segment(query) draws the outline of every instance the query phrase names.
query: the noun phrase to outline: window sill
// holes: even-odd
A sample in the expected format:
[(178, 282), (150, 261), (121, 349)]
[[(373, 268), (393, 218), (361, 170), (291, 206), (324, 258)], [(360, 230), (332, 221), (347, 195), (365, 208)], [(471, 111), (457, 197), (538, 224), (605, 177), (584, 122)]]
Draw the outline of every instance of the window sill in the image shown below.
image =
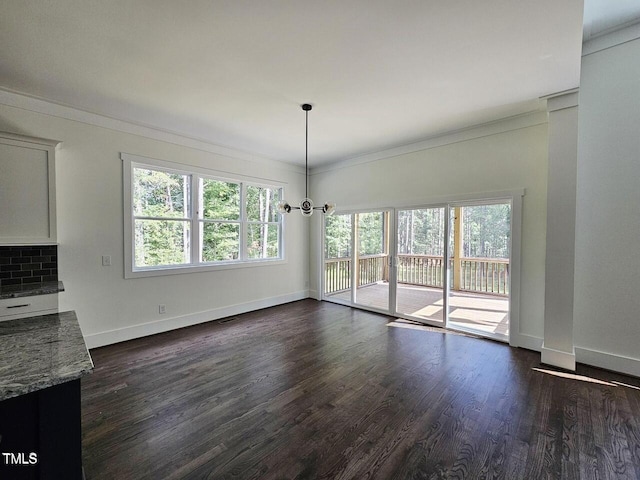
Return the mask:
[(168, 267), (140, 269), (132, 270), (129, 268), (125, 268), (125, 279), (150, 277), (182, 274), (188, 274), (245, 268), (249, 268), (270, 266), (286, 264), (286, 259), (280, 259), (264, 260), (252, 260), (223, 263), (196, 265), (182, 265), (174, 267)]

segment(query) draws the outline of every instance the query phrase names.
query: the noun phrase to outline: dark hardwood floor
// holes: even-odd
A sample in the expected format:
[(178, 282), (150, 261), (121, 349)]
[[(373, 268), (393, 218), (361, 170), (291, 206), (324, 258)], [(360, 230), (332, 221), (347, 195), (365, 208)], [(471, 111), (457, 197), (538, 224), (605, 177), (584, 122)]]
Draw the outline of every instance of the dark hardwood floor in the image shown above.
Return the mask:
[(96, 371), (82, 380), (83, 459), (87, 479), (392, 479), (489, 478), (522, 479), (564, 478), (569, 479), (640, 479), (640, 380), (581, 365), (575, 375), (567, 375), (539, 365), (540, 354), (462, 335), (387, 326), (391, 318), (316, 300), (306, 300), (243, 315), (227, 323), (213, 322), (91, 351)]

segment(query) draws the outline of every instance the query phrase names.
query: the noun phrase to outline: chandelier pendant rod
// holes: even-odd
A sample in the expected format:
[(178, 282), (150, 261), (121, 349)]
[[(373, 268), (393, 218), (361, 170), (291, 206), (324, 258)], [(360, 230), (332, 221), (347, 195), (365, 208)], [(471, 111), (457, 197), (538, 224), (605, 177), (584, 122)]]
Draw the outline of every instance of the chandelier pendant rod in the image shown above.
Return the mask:
[(309, 198), (308, 193), (308, 116), (309, 110), (305, 108), (305, 182), (306, 180), (305, 189), (305, 198)]
[(305, 114), (305, 198), (301, 201), (299, 206), (291, 206), (286, 200), (282, 200), (278, 203), (276, 208), (280, 214), (285, 214), (290, 213), (292, 209), (300, 210), (303, 216), (308, 216), (312, 215), (314, 210), (320, 210), (327, 215), (331, 215), (335, 210), (335, 203), (325, 203), (321, 206), (315, 207), (312, 201), (308, 196), (309, 179), (308, 168), (308, 112), (312, 109), (312, 105), (306, 103), (301, 106)]

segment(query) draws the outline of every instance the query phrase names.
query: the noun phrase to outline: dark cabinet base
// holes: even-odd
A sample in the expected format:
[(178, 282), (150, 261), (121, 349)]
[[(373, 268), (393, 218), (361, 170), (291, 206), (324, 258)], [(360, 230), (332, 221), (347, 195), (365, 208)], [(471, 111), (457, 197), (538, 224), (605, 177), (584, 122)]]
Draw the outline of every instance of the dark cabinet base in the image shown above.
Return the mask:
[(78, 379), (0, 402), (0, 478), (33, 480), (52, 479), (82, 480), (80, 379)]

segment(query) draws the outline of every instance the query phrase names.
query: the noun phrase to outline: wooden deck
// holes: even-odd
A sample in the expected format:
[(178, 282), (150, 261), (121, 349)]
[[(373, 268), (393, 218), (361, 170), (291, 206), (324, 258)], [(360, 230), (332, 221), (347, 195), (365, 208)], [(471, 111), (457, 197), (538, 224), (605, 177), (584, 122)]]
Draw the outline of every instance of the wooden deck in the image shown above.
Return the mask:
[[(473, 329), (479, 333), (503, 337), (508, 336), (509, 324), (508, 297), (466, 292), (452, 292), (450, 300), (450, 325)], [(443, 298), (442, 289), (425, 287), (413, 285), (399, 284), (397, 292), (397, 312), (421, 319), (443, 323)], [(388, 310), (389, 296), (389, 285), (385, 282), (380, 282), (375, 284), (358, 288), (356, 295), (356, 304), (384, 310)], [(351, 298), (349, 290), (326, 296), (348, 302)]]

